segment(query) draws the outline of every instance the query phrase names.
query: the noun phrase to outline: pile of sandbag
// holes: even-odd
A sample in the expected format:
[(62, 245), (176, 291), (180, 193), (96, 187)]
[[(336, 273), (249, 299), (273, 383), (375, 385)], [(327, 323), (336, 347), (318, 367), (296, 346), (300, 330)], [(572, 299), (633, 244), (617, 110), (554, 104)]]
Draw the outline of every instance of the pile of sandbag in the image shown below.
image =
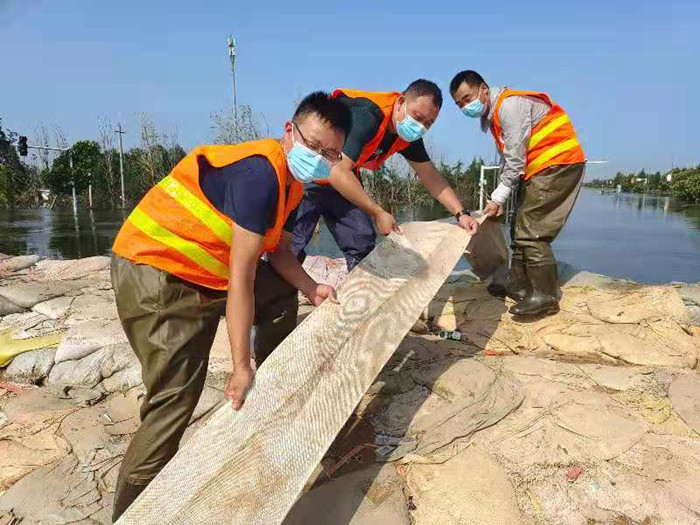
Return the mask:
[(671, 286), (646, 286), (624, 282), (613, 282), (599, 287), (565, 285), (562, 289), (561, 312), (555, 316), (516, 321), (507, 311), (511, 303), (490, 296), (482, 284), (458, 282), (444, 286), (426, 312), (427, 319), (437, 329), (458, 330), (468, 342), (481, 349), (494, 354), (525, 354), (556, 358), (560, 360), (597, 363), (650, 365), (692, 368), (696, 365), (700, 346), (690, 327), (690, 315), (677, 289)]
[(39, 383), (46, 380), (48, 384), (93, 387), (99, 384), (108, 392), (127, 389), (140, 383), (140, 367), (129, 347), (119, 322), (109, 276), (109, 257), (97, 257), (65, 261), (43, 260), (33, 257), (11, 257), (0, 260), (0, 270), (4, 276), (0, 289), (0, 365), (0, 373), (5, 380), (30, 383)]

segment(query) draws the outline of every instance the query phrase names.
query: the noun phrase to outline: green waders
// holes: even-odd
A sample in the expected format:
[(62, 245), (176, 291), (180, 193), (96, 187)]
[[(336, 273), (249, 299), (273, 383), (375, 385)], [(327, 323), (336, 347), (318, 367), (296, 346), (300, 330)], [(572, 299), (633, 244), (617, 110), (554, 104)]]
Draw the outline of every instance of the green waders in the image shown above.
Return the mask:
[(573, 208), (584, 178), (585, 164), (578, 164), (553, 166), (536, 175), (527, 181), (521, 183), (514, 197), (517, 211), (515, 220), (511, 227), (511, 246), (512, 250), (511, 271), (506, 286), (507, 294), (519, 302), (510, 310), (514, 315), (534, 315), (555, 313), (559, 310), (558, 301), (558, 281), (557, 262), (550, 246), (565, 224)]
[[(210, 351), (220, 319), (225, 314), (226, 292), (213, 290), (184, 281), (171, 274), (147, 265), (137, 264), (116, 255), (112, 255), (111, 275), (119, 316), (129, 341), (141, 364), (146, 396), (142, 403), (140, 413), (141, 423), (125, 454), (118, 477), (113, 509), (113, 521), (117, 520), (149, 483), (175, 454), (204, 387)], [(256, 273), (255, 290), (255, 334), (253, 350), (258, 367), (296, 326), (298, 307), (297, 290), (283, 280), (268, 263), (261, 261)]]

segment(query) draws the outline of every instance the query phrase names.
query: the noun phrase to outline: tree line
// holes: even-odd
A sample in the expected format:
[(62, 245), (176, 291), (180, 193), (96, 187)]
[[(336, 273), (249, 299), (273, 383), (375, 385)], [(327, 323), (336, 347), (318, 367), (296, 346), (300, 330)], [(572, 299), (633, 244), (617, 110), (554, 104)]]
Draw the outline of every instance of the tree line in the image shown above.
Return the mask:
[[(50, 206), (70, 206), (73, 184), (81, 207), (87, 206), (88, 194), (91, 189), (93, 207), (102, 209), (121, 207), (120, 159), (114, 123), (104, 118), (99, 121), (97, 138), (77, 141), (70, 146), (69, 151), (53, 154), (47, 151), (30, 149), (29, 162), (23, 162), (13, 145), (17, 141), (18, 133), (3, 128), (0, 117), (0, 206), (32, 207), (47, 204), (41, 199), (40, 190), (50, 190)], [(125, 150), (123, 157), (125, 193), (127, 207), (133, 206), (151, 187), (168, 174), (187, 153), (179, 144), (177, 133), (157, 129), (149, 115), (141, 114), (140, 118), (139, 145)], [(416, 178), (406, 163), (394, 159), (377, 172), (362, 178), (368, 193), (383, 206), (393, 208), (404, 206), (431, 206), (434, 200)], [(262, 114), (257, 114), (248, 106), (240, 106), (235, 117), (232, 109), (216, 112), (211, 114), (212, 144), (232, 144), (271, 136), (269, 125)], [(449, 163), (443, 160), (436, 163), (438, 169), (454, 188), (465, 205), (473, 207), (478, 200), (478, 184), (482, 159), (476, 158), (470, 163)], [(56, 126), (51, 130), (40, 124), (29, 142), (35, 145), (68, 149), (68, 142), (60, 128)], [(488, 178), (495, 177), (491, 171)], [(494, 185), (491, 179), (488, 188)]]
[(693, 168), (675, 168), (663, 175), (659, 172), (647, 174), (643, 169), (637, 173), (628, 173), (618, 172), (613, 179), (595, 179), (584, 184), (588, 187), (614, 190), (619, 186), (623, 192), (638, 193), (652, 193), (672, 195), (688, 202), (700, 202), (700, 165)]

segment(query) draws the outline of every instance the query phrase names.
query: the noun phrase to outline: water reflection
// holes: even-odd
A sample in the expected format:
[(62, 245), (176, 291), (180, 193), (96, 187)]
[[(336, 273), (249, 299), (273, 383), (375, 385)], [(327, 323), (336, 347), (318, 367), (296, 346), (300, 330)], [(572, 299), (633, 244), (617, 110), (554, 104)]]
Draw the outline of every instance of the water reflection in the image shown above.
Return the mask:
[[(595, 190), (583, 189), (568, 224), (554, 245), (558, 258), (586, 270), (622, 278), (629, 278), (641, 282), (700, 281), (700, 205), (683, 203), (667, 196), (624, 194), (602, 194)], [(76, 258), (109, 253), (114, 237), (126, 216), (121, 210), (81, 210), (75, 218), (71, 210), (0, 210), (0, 252), (12, 254), (35, 254), (56, 258)], [(399, 222), (440, 219), (449, 215), (441, 206), (395, 210)], [(309, 254), (341, 255), (327, 228), (322, 227), (319, 235), (315, 236), (308, 250)]]

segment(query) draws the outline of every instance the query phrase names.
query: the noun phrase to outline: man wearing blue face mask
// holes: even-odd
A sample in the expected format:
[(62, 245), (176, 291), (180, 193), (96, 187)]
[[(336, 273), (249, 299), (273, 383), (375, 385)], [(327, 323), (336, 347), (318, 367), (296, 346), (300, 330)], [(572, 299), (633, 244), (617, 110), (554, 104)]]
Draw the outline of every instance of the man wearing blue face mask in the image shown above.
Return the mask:
[(305, 182), (328, 178), (332, 166), (340, 162), (343, 144), (350, 127), (351, 116), (348, 108), (326, 93), (316, 91), (302, 100), (280, 139), (266, 139), (234, 145), (199, 146), (178, 163), (171, 173), (146, 194), (124, 223), (113, 245), (111, 272), (119, 317), (130, 344), (142, 366), (142, 377), (147, 390), (141, 409), (141, 423), (124, 456), (117, 482), (113, 512), (114, 522), (173, 456), (200, 397), (206, 377), (209, 354), (221, 316), (225, 316), (234, 368), (224, 392), (238, 411), (253, 383), (254, 371), (251, 365), (251, 331), (255, 325), (254, 354), (258, 366), (296, 326), (299, 289), (315, 306), (327, 299), (335, 301), (334, 288), (314, 282), (290, 250), (291, 232)]
[(312, 237), (318, 220), (321, 216), (343, 253), (350, 271), (375, 247), (376, 235), (372, 222), (373, 218), (380, 232), (384, 235), (397, 228), (395, 218), (384, 210), (365, 193), (359, 180), (359, 169), (378, 170), (391, 155), (398, 153), (405, 158), (424, 186), (451, 214), (455, 215), (460, 225), (472, 233), (476, 231), (477, 224), (466, 212), (453, 190), (433, 165), (425, 148), (422, 138), (437, 118), (442, 104), (442, 95), (438, 86), (427, 80), (419, 79), (410, 84), (404, 92), (372, 92), (344, 89), (336, 90), (332, 95), (352, 112), (352, 125), (344, 145), (342, 161), (333, 167), (329, 180), (306, 185), (305, 197), (300, 206), (292, 240), (292, 250), (303, 259), (306, 246)]
[(559, 312), (557, 263), (550, 245), (565, 224), (573, 208), (584, 176), (585, 166), (585, 155), (568, 114), (545, 93), (490, 87), (476, 71), (466, 70), (455, 75), (450, 85), (450, 92), (456, 104), (467, 117), (478, 118), (483, 132), (491, 131), (503, 159), (499, 182), (484, 210), (485, 215), (502, 216), (504, 204), (512, 193), (514, 199), (515, 219), (511, 221), (511, 241), (512, 255), (508, 278), (502, 290), (490, 288), (490, 293), (506, 295), (517, 302), (510, 312), (519, 316), (550, 315)]

